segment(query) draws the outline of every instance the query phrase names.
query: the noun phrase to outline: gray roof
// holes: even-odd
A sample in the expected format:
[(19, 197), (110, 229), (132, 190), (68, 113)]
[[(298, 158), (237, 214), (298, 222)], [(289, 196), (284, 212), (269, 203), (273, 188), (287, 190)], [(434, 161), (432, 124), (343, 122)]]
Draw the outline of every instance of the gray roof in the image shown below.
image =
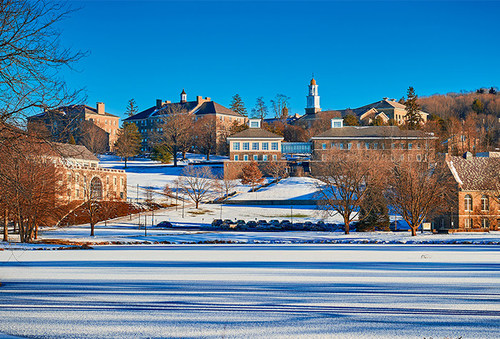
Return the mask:
[[(406, 110), (406, 106), (396, 101), (391, 100), (387, 99), (384, 99), (367, 105), (352, 109), (347, 109), (339, 110), (343, 117), (350, 114), (353, 114), (359, 117), (368, 111), (373, 108), (379, 110), (390, 109), (394, 109), (396, 108)], [(421, 111), (418, 112), (421, 113), (428, 114), (428, 113)]]
[(276, 134), (264, 129), (260, 128), (249, 128), (247, 129), (242, 131), (228, 137), (228, 139), (237, 138), (263, 138), (282, 139), (284, 138), (280, 135)]
[(97, 157), (84, 146), (80, 145), (76, 145), (61, 143), (51, 142), (52, 150), (59, 156), (63, 158), (69, 158), (82, 160), (93, 161), (100, 161)]
[(215, 102), (211, 101), (206, 101), (199, 105), (197, 101), (190, 101), (182, 103), (173, 103), (163, 104), (161, 108), (159, 109), (155, 106), (145, 110), (131, 117), (124, 119), (124, 121), (143, 120), (152, 117), (160, 117), (166, 115), (172, 111), (181, 111), (196, 114), (194, 115), (222, 114), (235, 116), (242, 117), (242, 115), (227, 108)]
[(385, 138), (392, 139), (390, 138), (398, 139), (402, 138), (409, 139), (435, 138), (432, 134), (423, 132), (418, 130), (403, 130), (396, 126), (345, 126), (341, 128), (332, 128), (318, 135), (310, 138), (314, 140), (326, 138)]
[(457, 181), (463, 190), (489, 190), (498, 189), (500, 177), (500, 158), (496, 157), (472, 157), (465, 158), (462, 156), (451, 156), (447, 162), (449, 167)]

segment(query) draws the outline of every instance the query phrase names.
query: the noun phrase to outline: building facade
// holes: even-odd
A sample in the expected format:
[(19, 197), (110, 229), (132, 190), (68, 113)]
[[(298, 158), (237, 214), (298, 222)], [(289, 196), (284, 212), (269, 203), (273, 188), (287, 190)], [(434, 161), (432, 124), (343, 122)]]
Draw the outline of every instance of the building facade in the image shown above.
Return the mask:
[(334, 150), (370, 152), (379, 152), (392, 161), (400, 160), (417, 161), (430, 161), (429, 157), (434, 155), (436, 137), (431, 133), (427, 133), (417, 130), (402, 130), (396, 126), (343, 126), (343, 118), (335, 118), (331, 120), (331, 129), (311, 138), (312, 146), (311, 161), (326, 161), (332, 152)]
[[(44, 132), (48, 132), (53, 140), (61, 142), (68, 142), (72, 136), (77, 143), (85, 145), (96, 153), (100, 153), (113, 149), (118, 136), (119, 124), (119, 117), (106, 112), (104, 102), (98, 102), (95, 108), (85, 105), (74, 105), (61, 107), (54, 110), (50, 110), (34, 116), (28, 117), (28, 129), (40, 131), (42, 127)], [(92, 149), (95, 143), (104, 144), (105, 150)]]
[(446, 155), (445, 160), (450, 172), (455, 188), (453, 195), (449, 212), (439, 216), (434, 219), (434, 229), (445, 231), (479, 231), (500, 230), (500, 158), (495, 156), (475, 157), (470, 152), (466, 152), (463, 156), (454, 156)]
[(213, 101), (208, 97), (197, 96), (196, 101), (188, 101), (187, 94), (184, 89), (181, 93), (179, 102), (164, 101), (160, 99), (156, 99), (156, 105), (145, 110), (124, 120), (124, 122), (132, 123), (136, 124), (142, 137), (142, 151), (147, 152), (151, 150), (151, 144), (154, 140), (155, 133), (162, 133), (162, 125), (166, 116), (172, 112), (181, 112), (193, 115), (195, 120), (205, 117), (214, 117), (218, 123), (218, 126), (225, 126), (229, 127), (233, 124), (245, 124), (246, 117), (227, 108)]

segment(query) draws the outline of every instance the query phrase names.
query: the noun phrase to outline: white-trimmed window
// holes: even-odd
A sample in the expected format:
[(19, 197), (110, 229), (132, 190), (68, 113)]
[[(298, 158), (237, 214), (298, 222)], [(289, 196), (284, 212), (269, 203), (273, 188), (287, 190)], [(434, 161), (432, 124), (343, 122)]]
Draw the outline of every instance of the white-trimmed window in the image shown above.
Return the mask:
[(258, 155), (253, 155), (253, 159), (254, 161), (258, 161)]
[(263, 155), (262, 158), (263, 161), (267, 161), (268, 160), (268, 156), (267, 155)]
[(239, 156), (238, 155), (234, 155), (234, 161), (238, 161), (239, 160)]
[(248, 161), (248, 155), (244, 155), (244, 161)]
[(347, 149), (349, 149), (349, 151), (352, 147), (352, 143), (348, 143), (347, 145)]
[(408, 149), (411, 150), (413, 145), (411, 144), (413, 143), (409, 143), (408, 145)]
[(482, 218), (481, 223), (482, 227), (485, 228), (489, 228), (490, 226), (490, 222), (488, 218)]
[(467, 228), (471, 228), (472, 222), (473, 221), (469, 218), (466, 218), (464, 221), (464, 228), (469, 229)]
[(239, 151), (240, 149), (240, 142), (234, 142), (233, 145), (233, 150), (235, 150)]
[(252, 150), (259, 150), (259, 143), (257, 142), (253, 142), (252, 145)]
[(266, 151), (269, 150), (269, 143), (267, 142), (263, 142), (262, 145), (262, 150)]
[(366, 149), (370, 149), (370, 143), (369, 142), (365, 142), (365, 147)]
[(468, 212), (472, 211), (473, 201), (471, 195), (467, 194), (464, 199), (464, 209), (467, 213)]
[(274, 150), (276, 150), (277, 152), (278, 148), (278, 142), (273, 142), (271, 145), (271, 149)]
[(249, 142), (244, 142), (243, 145), (243, 150), (249, 150)]
[(485, 195), (484, 194), (481, 198), (481, 210), (484, 211), (489, 211), (489, 200), (487, 196)]
[(323, 143), (322, 145), (322, 149), (325, 150), (326, 150), (327, 145), (325, 144), (327, 143)]

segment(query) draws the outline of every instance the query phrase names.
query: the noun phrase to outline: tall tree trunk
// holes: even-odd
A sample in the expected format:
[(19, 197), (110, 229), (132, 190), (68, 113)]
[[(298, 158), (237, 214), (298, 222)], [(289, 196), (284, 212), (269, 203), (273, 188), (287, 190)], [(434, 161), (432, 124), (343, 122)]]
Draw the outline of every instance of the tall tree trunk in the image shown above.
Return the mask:
[(90, 222), (91, 230), (90, 236), (94, 236), (94, 232), (95, 224), (93, 221)]
[(411, 226), (411, 230), (412, 236), (416, 236), (416, 233), (418, 226), (416, 227)]
[(8, 211), (7, 208), (4, 212), (4, 222), (3, 237), (3, 241), (8, 242)]
[(172, 166), (177, 167), (177, 150), (174, 146), (172, 152), (173, 157), (173, 161), (174, 165)]
[(350, 223), (348, 215), (347, 217), (344, 217), (345, 230), (345, 234), (349, 234), (350, 232)]

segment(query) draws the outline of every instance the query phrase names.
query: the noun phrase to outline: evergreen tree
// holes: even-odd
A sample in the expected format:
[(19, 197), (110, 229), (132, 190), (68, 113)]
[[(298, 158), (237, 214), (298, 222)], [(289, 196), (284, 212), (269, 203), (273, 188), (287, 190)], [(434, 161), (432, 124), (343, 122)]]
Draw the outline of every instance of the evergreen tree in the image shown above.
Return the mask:
[(121, 157), (125, 159), (125, 169), (127, 166), (127, 158), (135, 156), (140, 153), (142, 136), (139, 132), (137, 125), (134, 123), (124, 123), (122, 128), (118, 132), (118, 137), (116, 143), (115, 141), (116, 154)]
[(349, 126), (359, 126), (359, 122), (357, 118), (353, 115), (351, 114), (349, 114), (344, 117), (344, 125)]
[(489, 94), (497, 94), (497, 90), (493, 87), (492, 86), (489, 90)]
[(172, 152), (169, 146), (165, 144), (158, 144), (153, 147), (151, 157), (153, 160), (158, 161), (165, 164), (171, 163), (173, 161)]
[(377, 189), (375, 190), (368, 190), (366, 198), (361, 205), (359, 219), (361, 220), (357, 226), (357, 231), (365, 232), (366, 231), (389, 231), (390, 221), (388, 211), (387, 202), (381, 191)]
[(253, 118), (255, 118), (264, 119), (268, 112), (268, 109), (263, 98), (264, 97), (258, 97), (256, 100), (256, 104), (252, 111)]
[(417, 102), (418, 97), (415, 93), (414, 88), (410, 86), (407, 92), (407, 98), (405, 102), (406, 110), (407, 111), (406, 118), (406, 124), (409, 129), (415, 129), (419, 128), (422, 119), (419, 113), (420, 108)]
[(134, 99), (133, 98), (128, 101), (126, 109), (126, 112), (125, 112), (128, 117), (130, 117), (138, 113), (138, 107)]
[(480, 99), (475, 99), (472, 104), (472, 110), (478, 114), (482, 113), (484, 110), (484, 105)]
[(239, 94), (235, 94), (232, 98), (232, 100), (230, 105), (230, 109), (237, 113), (238, 113), (244, 116), (247, 116), (247, 111), (246, 109), (243, 101)]

